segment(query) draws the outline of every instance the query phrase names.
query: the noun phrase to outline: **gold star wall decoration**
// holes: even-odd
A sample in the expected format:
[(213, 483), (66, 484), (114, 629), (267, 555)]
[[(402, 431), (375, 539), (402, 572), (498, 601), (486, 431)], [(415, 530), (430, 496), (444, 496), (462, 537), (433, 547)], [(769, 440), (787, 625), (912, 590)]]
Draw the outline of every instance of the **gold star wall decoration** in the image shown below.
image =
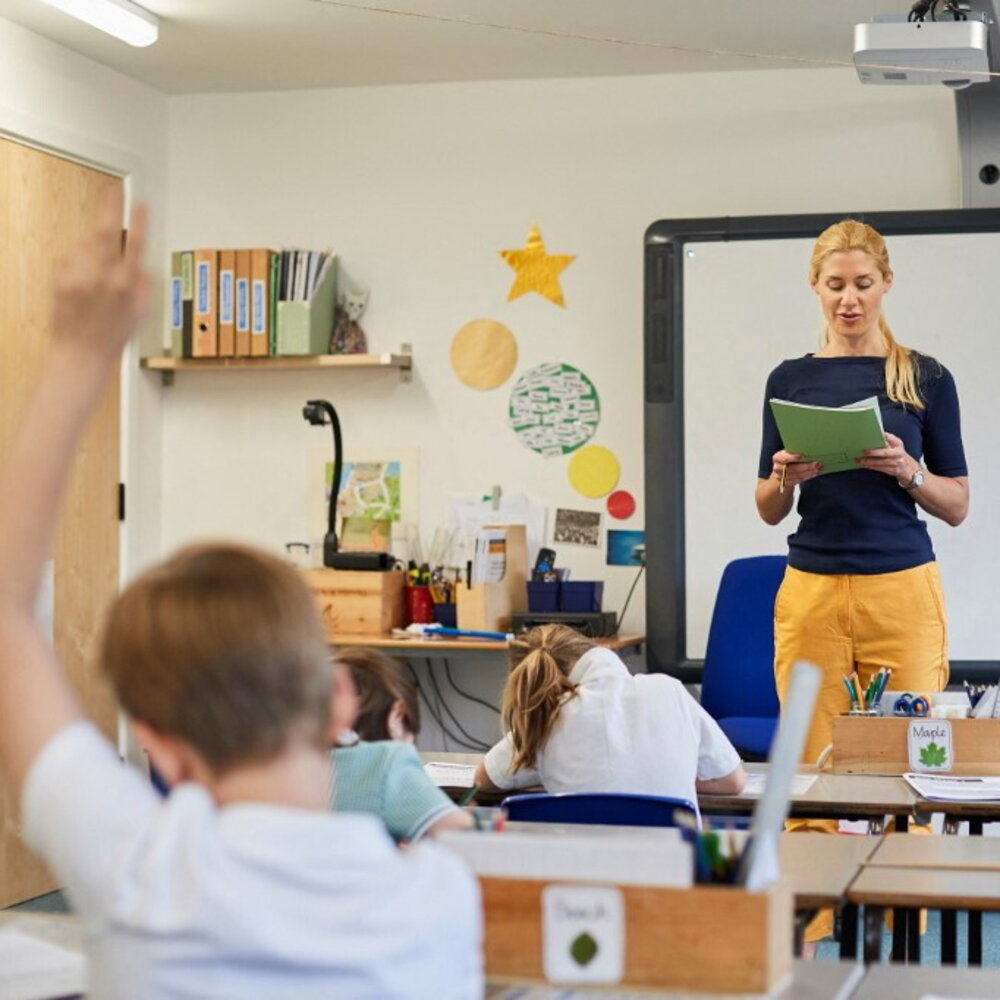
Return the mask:
[(508, 301), (533, 291), (562, 307), (565, 305), (558, 278), (559, 274), (575, 259), (575, 255), (548, 255), (536, 223), (532, 224), (527, 241), (523, 249), (497, 251), (515, 272), (516, 277), (508, 295)]

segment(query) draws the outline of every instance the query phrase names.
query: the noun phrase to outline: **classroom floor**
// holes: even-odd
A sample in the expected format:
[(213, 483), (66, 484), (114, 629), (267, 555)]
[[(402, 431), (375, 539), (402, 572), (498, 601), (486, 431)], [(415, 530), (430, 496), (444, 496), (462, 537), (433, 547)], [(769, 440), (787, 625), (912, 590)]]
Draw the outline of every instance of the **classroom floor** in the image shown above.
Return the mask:
[[(983, 948), (982, 967), (1000, 967), (1000, 912), (983, 914)], [(927, 933), (921, 937), (921, 964), (932, 966), (941, 965), (940, 942), (940, 911), (929, 911)], [(965, 956), (967, 952), (967, 914), (960, 912), (957, 917), (959, 966), (966, 965)], [(817, 958), (834, 960), (839, 958), (839, 944), (831, 938), (820, 941)], [(887, 931), (883, 933), (882, 950), (882, 960), (888, 962), (892, 940), (891, 932)]]
[(55, 913), (66, 913), (70, 911), (63, 893), (59, 891), (55, 891), (7, 908), (11, 910), (18, 910)]

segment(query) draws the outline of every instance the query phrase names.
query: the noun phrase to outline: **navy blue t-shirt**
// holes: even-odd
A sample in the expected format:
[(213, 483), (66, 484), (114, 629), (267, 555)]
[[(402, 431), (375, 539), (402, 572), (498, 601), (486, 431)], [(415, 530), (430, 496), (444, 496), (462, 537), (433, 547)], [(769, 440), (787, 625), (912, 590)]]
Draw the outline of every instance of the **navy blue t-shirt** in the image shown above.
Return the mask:
[[(876, 574), (903, 570), (935, 560), (926, 524), (917, 516), (914, 498), (886, 474), (861, 468), (820, 476), (801, 484), (797, 508), (801, 521), (796, 531), (788, 537), (790, 565), (803, 571), (820, 574)], [(768, 377), (763, 410), (763, 436), (758, 474), (763, 480), (772, 474), (773, 455), (783, 447), (768, 401), (772, 397), (807, 404), (838, 407), (877, 395), (885, 430), (901, 438), (909, 455), (920, 461), (934, 474), (951, 477), (968, 475), (961, 437), (958, 397), (952, 375), (934, 359), (917, 354), (919, 393), (926, 406), (922, 410), (889, 401), (885, 393), (884, 358), (847, 356), (824, 359), (809, 355), (781, 363)]]

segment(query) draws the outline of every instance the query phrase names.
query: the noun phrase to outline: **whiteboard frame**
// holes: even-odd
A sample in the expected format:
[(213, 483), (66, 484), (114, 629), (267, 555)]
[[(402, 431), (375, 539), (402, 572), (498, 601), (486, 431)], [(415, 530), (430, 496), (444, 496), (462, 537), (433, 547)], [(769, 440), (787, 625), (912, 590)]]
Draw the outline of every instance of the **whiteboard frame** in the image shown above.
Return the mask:
[[(684, 443), (684, 262), (687, 243), (814, 238), (829, 226), (847, 217), (866, 221), (885, 236), (1000, 233), (1000, 208), (780, 215), (659, 220), (651, 224), (645, 232), (644, 261), (644, 421), (646, 549), (646, 614), (647, 670), (672, 674), (689, 683), (700, 681), (704, 661), (687, 658)], [(1000, 671), (1000, 660), (952, 660), (950, 682), (985, 677), (995, 679)]]

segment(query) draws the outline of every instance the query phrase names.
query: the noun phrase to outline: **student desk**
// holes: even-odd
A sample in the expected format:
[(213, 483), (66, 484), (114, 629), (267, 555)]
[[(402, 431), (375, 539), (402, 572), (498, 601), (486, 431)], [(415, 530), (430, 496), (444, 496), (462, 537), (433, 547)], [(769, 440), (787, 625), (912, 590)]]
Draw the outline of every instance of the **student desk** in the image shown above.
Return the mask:
[[(601, 1000), (662, 998), (666, 1000), (718, 1000), (747, 1000), (746, 994), (737, 999), (731, 995), (682, 993), (647, 990), (638, 991), (599, 986), (576, 990), (559, 986), (519, 985), (496, 980), (488, 982), (485, 1000)], [(864, 974), (863, 966), (852, 963), (823, 961), (808, 962), (797, 960), (794, 964), (792, 981), (783, 989), (769, 996), (770, 1000), (844, 1000), (855, 995), (854, 990)]]
[[(329, 640), (331, 646), (338, 647), (355, 646), (377, 648), (424, 657), (432, 657), (439, 654), (490, 652), (505, 652), (508, 647), (507, 641), (469, 638), (435, 637), (358, 634), (337, 634)], [(645, 634), (621, 634), (592, 640), (598, 645), (620, 652), (640, 652), (645, 640)]]
[[(801, 765), (797, 771), (802, 774), (817, 774), (816, 780), (805, 794), (792, 797), (789, 815), (802, 818), (866, 819), (871, 833), (881, 832), (885, 815), (896, 817), (897, 828), (905, 829), (910, 816), (917, 812), (916, 804), (921, 801), (900, 776), (832, 774), (809, 765)], [(744, 795), (699, 795), (699, 804), (702, 814), (745, 815), (753, 812), (759, 796)], [(747, 772), (767, 772), (768, 764), (746, 764)]]
[(859, 987), (853, 995), (853, 1000), (916, 1000), (931, 995), (946, 997), (960, 997), (969, 1000), (993, 1000), (1000, 995), (1000, 971), (990, 969), (886, 966), (882, 965), (873, 965), (868, 968)]
[(993, 838), (967, 837), (927, 837), (913, 838), (891, 835), (884, 839), (850, 889), (848, 896), (853, 902), (866, 904), (866, 941), (879, 912), (886, 906), (902, 907), (908, 911), (903, 921), (911, 928), (904, 941), (894, 939), (894, 958), (919, 961), (920, 951), (916, 909), (922, 906), (941, 909), (941, 945), (943, 964), (955, 964), (957, 954), (956, 910), (970, 910), (968, 946), (970, 965), (979, 965), (982, 953), (981, 912), (1000, 909), (1000, 841)]

